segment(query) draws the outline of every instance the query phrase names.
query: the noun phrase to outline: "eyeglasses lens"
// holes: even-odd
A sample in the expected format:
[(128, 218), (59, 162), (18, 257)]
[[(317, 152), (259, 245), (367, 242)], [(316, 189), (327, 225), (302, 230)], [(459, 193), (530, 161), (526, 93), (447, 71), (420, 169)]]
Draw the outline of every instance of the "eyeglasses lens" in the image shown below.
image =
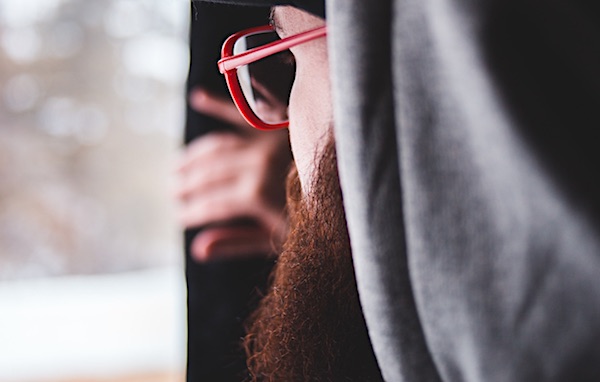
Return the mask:
[[(288, 103), (291, 89), (295, 74), (295, 64), (293, 56), (288, 49), (247, 65), (242, 66), (237, 69), (237, 75), (240, 86), (249, 106), (259, 119), (270, 124), (282, 123), (288, 120)], [(236, 55), (252, 49), (280, 39), (275, 32), (262, 32), (244, 36), (236, 41), (233, 53)]]

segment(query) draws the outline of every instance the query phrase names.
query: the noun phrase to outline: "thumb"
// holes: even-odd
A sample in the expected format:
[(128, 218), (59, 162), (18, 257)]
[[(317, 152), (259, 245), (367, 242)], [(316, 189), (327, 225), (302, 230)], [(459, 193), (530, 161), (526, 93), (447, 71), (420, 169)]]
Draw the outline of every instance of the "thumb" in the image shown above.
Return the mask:
[(196, 111), (201, 113), (223, 121), (246, 130), (250, 128), (232, 101), (215, 95), (203, 88), (196, 88), (189, 94), (189, 102), (191, 107)]

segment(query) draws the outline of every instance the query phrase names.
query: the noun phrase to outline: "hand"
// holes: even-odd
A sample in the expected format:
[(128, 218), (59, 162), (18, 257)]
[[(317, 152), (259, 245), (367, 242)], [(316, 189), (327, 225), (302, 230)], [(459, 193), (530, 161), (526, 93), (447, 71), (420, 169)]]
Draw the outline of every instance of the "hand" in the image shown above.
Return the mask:
[(203, 227), (192, 243), (191, 252), (195, 259), (202, 261), (274, 253), (283, 240), (287, 229), (287, 222), (284, 213), (285, 196), (284, 181), (291, 157), (286, 131), (263, 132), (248, 127), (231, 101), (221, 99), (202, 89), (195, 89), (190, 96), (190, 103), (197, 111), (223, 120), (238, 128), (233, 132), (214, 132), (196, 139), (186, 149), (178, 169), (179, 183), (176, 190), (177, 196), (181, 203), (180, 221), (186, 228)]

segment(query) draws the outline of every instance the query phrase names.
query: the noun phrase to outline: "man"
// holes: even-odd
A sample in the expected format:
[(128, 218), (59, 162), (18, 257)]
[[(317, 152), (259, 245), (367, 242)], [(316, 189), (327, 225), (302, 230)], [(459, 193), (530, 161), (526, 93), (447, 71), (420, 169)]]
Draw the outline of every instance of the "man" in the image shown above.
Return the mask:
[[(348, 325), (359, 315), (352, 313), (340, 320), (343, 304), (336, 305), (341, 265), (324, 280), (311, 277), (326, 269), (309, 250), (322, 242), (333, 243), (332, 224), (303, 226), (301, 221), (337, 220), (326, 205), (335, 192), (320, 192), (330, 151), (323, 142), (334, 114), (335, 142), (360, 299), (377, 361), (384, 378), (391, 381), (527, 381), (598, 380), (600, 376), (600, 284), (596, 281), (600, 268), (600, 179), (595, 174), (600, 155), (595, 147), (594, 126), (600, 125), (600, 84), (595, 68), (600, 66), (600, 12), (597, 3), (582, 1), (490, 1), (486, 2), (402, 0), (392, 1), (331, 0), (327, 5), (329, 53), (321, 39), (312, 39), (291, 47), (297, 68), (289, 102), (290, 136), (301, 188), (291, 187), (291, 201), (300, 200), (293, 229), (273, 279), (273, 287), (255, 317), (247, 341), (251, 353), (250, 366), (259, 380), (310, 374), (306, 377), (279, 380), (311, 380), (319, 368), (327, 380), (349, 360), (354, 367), (357, 358), (370, 360), (363, 346), (351, 348), (337, 337), (339, 325)], [(287, 37), (316, 28), (324, 22), (299, 9), (275, 7), (274, 17), (278, 32)], [(322, 352), (313, 345), (315, 338), (329, 336)], [(314, 11), (315, 2), (295, 1), (294, 6)], [(332, 105), (328, 101), (329, 72), (332, 79)], [(316, 251), (337, 259), (332, 251)], [(357, 372), (372, 378), (368, 368)], [(303, 321), (294, 309), (307, 313)], [(352, 335), (362, 342), (359, 330)]]
[[(354, 279), (350, 248), (339, 185), (333, 135), (333, 124), (326, 40), (321, 37), (290, 47), (296, 72), (288, 103), (289, 128), (292, 151), (295, 159), (295, 167), (288, 179), (288, 206), (291, 222), (291, 230), (276, 266), (270, 291), (261, 302), (251, 321), (245, 343), (249, 355), (248, 366), (253, 377), (262, 380), (284, 381), (313, 380), (341, 381), (345, 380), (376, 381), (381, 379), (368, 337), (361, 311)], [(272, 13), (272, 23), (280, 38), (296, 36), (308, 30), (315, 30), (326, 25), (322, 18), (293, 7), (276, 7)], [(236, 67), (237, 71), (251, 74), (247, 84), (254, 87), (254, 93), (247, 92), (246, 97), (251, 98), (259, 90), (270, 93), (271, 87), (251, 77), (260, 61), (249, 63), (250, 68)], [(243, 103), (243, 113), (254, 112), (249, 105), (261, 100), (249, 100)], [(286, 67), (273, 64), (273, 70), (282, 71)], [(273, 123), (265, 118), (258, 125)]]

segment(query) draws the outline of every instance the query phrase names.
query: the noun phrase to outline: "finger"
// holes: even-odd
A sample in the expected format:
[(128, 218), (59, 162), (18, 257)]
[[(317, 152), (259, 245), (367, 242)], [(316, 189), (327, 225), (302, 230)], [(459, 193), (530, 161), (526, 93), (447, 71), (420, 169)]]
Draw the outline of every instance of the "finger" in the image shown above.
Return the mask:
[(190, 228), (197, 227), (216, 222), (223, 222), (244, 216), (251, 217), (260, 222), (266, 227), (271, 230), (275, 230), (284, 218), (283, 207), (274, 206), (257, 193), (258, 191), (244, 186), (244, 182), (238, 182), (235, 186), (220, 188), (189, 199), (181, 206), (178, 214), (180, 223), (185, 227)]
[(181, 199), (196, 197), (212, 189), (233, 186), (233, 183), (244, 183), (242, 186), (250, 190), (256, 190), (257, 197), (269, 197), (272, 193), (271, 169), (278, 163), (271, 158), (272, 154), (262, 147), (250, 144), (230, 151), (226, 149), (215, 152), (209, 155), (205, 153), (194, 157), (179, 172), (178, 182), (175, 187), (176, 192), (175, 196)]
[(216, 161), (223, 161), (223, 159), (235, 155), (250, 144), (242, 138), (236, 134), (221, 132), (214, 132), (202, 136), (194, 140), (187, 146), (178, 162), (177, 169), (178, 172), (184, 172), (197, 167), (209, 165)]
[(234, 163), (227, 162), (225, 163), (215, 163), (211, 165), (205, 165), (181, 174), (180, 175), (175, 186), (175, 197), (183, 201), (192, 198), (200, 198), (208, 192), (213, 192), (232, 187), (244, 176), (242, 168)]
[(275, 250), (268, 232), (259, 226), (226, 226), (206, 229), (200, 232), (193, 240), (190, 249), (193, 258), (200, 262), (204, 262), (218, 260), (247, 258), (250, 257), (263, 257), (273, 254)]
[(225, 222), (241, 216), (252, 216), (252, 207), (248, 203), (248, 198), (242, 193), (236, 192), (235, 187), (227, 187), (222, 189), (205, 193), (188, 199), (180, 206), (180, 210), (178, 215), (179, 221), (184, 227), (189, 228), (198, 227), (217, 222)]
[[(175, 196), (180, 199), (199, 197), (207, 192), (219, 190), (229, 187), (234, 187), (242, 194), (254, 193), (256, 198), (268, 198), (273, 194), (271, 176), (272, 159), (261, 152), (256, 153), (254, 148), (247, 150), (241, 148), (235, 151), (226, 153), (218, 153), (211, 156), (204, 156), (197, 158), (191, 164), (180, 171), (175, 186)], [(280, 189), (282, 185), (274, 185)]]
[(190, 92), (189, 100), (190, 106), (195, 110), (201, 113), (223, 121), (230, 124), (245, 130), (251, 129), (231, 100), (225, 99), (215, 95), (202, 88), (196, 88)]

